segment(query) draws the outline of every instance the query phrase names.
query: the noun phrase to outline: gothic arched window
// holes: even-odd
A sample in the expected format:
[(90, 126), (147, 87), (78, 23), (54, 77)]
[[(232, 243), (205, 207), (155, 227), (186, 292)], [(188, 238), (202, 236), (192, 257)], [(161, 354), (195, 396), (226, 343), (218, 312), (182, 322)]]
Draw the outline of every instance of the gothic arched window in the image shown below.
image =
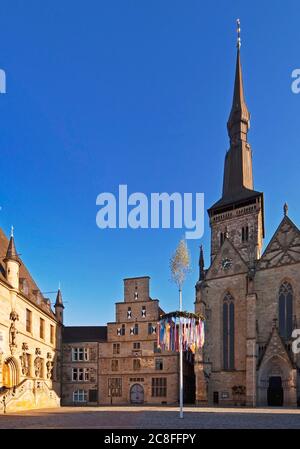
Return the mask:
[(293, 319), (293, 290), (291, 284), (287, 282), (283, 282), (279, 290), (279, 331), (281, 336), (286, 339), (290, 338), (292, 333)]
[(229, 370), (234, 369), (234, 298), (228, 292), (223, 299), (223, 366), (225, 370)]

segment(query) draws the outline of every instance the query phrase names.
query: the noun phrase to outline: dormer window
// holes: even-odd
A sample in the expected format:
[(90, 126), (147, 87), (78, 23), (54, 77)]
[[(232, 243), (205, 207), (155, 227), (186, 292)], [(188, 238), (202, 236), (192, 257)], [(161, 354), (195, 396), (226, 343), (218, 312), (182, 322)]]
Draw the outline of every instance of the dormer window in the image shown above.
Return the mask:
[(25, 278), (21, 278), (23, 279), (20, 279), (21, 287), (21, 291), (22, 291), (24, 295), (28, 296), (29, 292), (29, 288), (27, 280)]

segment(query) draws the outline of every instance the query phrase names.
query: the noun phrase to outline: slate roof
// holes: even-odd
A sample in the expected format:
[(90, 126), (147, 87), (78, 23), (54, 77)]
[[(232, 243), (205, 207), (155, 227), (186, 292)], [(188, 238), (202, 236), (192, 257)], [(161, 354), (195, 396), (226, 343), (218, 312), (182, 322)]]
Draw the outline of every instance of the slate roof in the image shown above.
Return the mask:
[[(19, 256), (18, 257), (19, 261), (21, 262), (19, 275), (20, 279), (20, 289), (23, 296), (24, 296), (37, 307), (41, 309), (45, 313), (56, 319), (55, 315), (49, 306), (49, 302), (48, 298), (45, 298), (38, 287), (31, 275)], [(5, 262), (4, 261), (5, 257), (6, 257), (9, 244), (9, 240), (6, 236), (0, 227), (0, 280), (10, 287), (11, 287), (6, 278)], [(26, 283), (27, 289), (22, 288)], [(40, 299), (40, 304), (38, 304), (38, 296)]]
[(88, 342), (107, 342), (107, 326), (64, 326), (62, 332), (62, 342), (65, 343)]

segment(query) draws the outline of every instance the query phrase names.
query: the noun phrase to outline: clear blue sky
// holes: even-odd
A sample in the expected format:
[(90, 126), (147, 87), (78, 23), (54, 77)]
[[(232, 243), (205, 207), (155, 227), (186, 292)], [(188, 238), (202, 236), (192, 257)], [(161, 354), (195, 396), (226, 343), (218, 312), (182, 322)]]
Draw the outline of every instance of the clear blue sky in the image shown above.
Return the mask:
[[(242, 57), (246, 98), (252, 117), (249, 139), (253, 148), (255, 188), (265, 192), (267, 242), (282, 218), (282, 206), (285, 200), (289, 203), (290, 217), (300, 225), (299, 194), (300, 143), (300, 96), (291, 93), (291, 71), (300, 67), (300, 6), (299, 1), (217, 1), (212, 3), (196, 0), (150, 0), (28, 1), (2, 0), (0, 20), (0, 67), (7, 73), (7, 95), (0, 95), (0, 143), (1, 165), (0, 225), (7, 232), (14, 224), (17, 248), (43, 291), (54, 291), (60, 280), (66, 305), (65, 322), (70, 325), (99, 325), (114, 320), (114, 302), (123, 298), (123, 277), (151, 275), (151, 295), (160, 299), (163, 308), (169, 310), (177, 307), (177, 291), (170, 281), (169, 258), (183, 232), (179, 230), (99, 230), (96, 226), (96, 196), (101, 192), (115, 191), (120, 183), (128, 184), (130, 192), (204, 192), (206, 209), (220, 197), (224, 158), (228, 145), (226, 123), (231, 105), (235, 60), (235, 19), (240, 16), (242, 31)], [(207, 266), (209, 261), (210, 232), (206, 216), (204, 237), (201, 241), (188, 241), (194, 266), (184, 288), (185, 309), (193, 310), (194, 288), (198, 273), (198, 246), (204, 243)]]

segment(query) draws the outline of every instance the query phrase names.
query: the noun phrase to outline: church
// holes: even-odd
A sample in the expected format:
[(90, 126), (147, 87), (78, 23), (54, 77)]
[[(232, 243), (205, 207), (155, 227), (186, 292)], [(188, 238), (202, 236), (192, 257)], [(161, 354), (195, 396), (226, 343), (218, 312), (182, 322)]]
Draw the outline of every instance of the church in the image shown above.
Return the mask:
[(222, 197), (208, 209), (211, 232), (210, 265), (205, 269), (203, 251), (201, 247), (199, 263), (199, 279), (196, 285), (195, 310), (204, 314), (206, 318), (206, 341), (202, 353), (198, 355), (195, 363), (196, 385), (196, 400), (198, 404), (264, 406), (297, 406), (300, 398), (299, 369), (300, 365), (299, 356), (292, 352), (292, 332), (300, 323), (300, 231), (288, 215), (288, 205), (284, 205), (283, 216), (275, 233), (263, 250), (263, 240), (265, 236), (264, 215), (264, 193), (254, 189), (252, 159), (252, 151), (248, 138), (250, 115), (245, 100), (242, 73), (239, 28), (238, 24), (237, 57), (232, 107), (227, 124), (230, 146), (225, 158)]

